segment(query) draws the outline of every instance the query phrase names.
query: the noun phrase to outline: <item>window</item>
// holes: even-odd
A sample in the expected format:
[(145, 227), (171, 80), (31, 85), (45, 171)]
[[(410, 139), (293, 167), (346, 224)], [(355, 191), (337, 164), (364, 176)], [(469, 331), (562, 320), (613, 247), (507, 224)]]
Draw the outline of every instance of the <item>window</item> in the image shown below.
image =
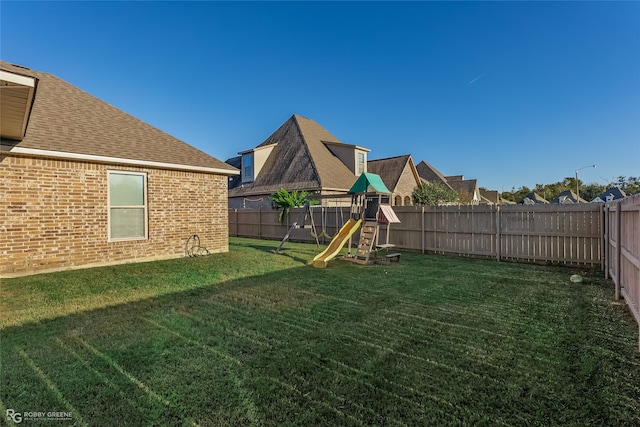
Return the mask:
[(253, 153), (249, 153), (242, 156), (242, 181), (244, 182), (253, 181), (253, 170), (254, 172), (253, 163)]
[(146, 174), (121, 171), (108, 171), (108, 178), (109, 231), (109, 241), (146, 239), (148, 235), (147, 232), (147, 205)]
[(359, 153), (358, 154), (357, 173), (358, 176), (365, 172), (365, 154), (361, 152)]

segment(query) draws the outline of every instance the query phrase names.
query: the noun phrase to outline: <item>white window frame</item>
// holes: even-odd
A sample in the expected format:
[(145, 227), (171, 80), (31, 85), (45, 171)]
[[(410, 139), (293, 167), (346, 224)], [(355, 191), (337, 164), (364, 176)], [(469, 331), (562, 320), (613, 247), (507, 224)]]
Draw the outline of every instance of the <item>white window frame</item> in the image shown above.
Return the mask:
[[(137, 240), (148, 240), (148, 181), (146, 172), (137, 172), (121, 170), (107, 170), (107, 202), (108, 224), (107, 223), (108, 242), (134, 241)], [(111, 213), (112, 209), (111, 202), (111, 175), (126, 175), (141, 176), (143, 179), (143, 188), (144, 196), (143, 194), (144, 206), (118, 206), (115, 208), (134, 209), (143, 209), (144, 213), (143, 215), (144, 221), (144, 236), (116, 238), (112, 238), (111, 233)]]
[[(249, 152), (242, 155), (242, 182), (253, 182), (255, 173), (255, 157), (253, 152)], [(250, 166), (246, 165), (246, 159), (250, 158), (251, 162)], [(246, 171), (248, 167), (252, 168), (251, 169), (251, 173), (249, 176)]]
[[(358, 176), (366, 172), (366, 161), (367, 163), (366, 157), (366, 153), (362, 152), (357, 152), (356, 157), (356, 168), (357, 174)], [(359, 160), (362, 159), (362, 162)]]

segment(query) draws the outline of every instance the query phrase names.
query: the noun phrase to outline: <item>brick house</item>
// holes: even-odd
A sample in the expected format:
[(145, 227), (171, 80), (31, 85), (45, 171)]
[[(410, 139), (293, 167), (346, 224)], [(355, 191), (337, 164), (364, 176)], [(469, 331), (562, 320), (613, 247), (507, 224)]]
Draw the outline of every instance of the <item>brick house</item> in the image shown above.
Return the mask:
[(202, 244), (212, 252), (228, 252), (227, 184), (229, 177), (239, 173), (236, 169), (86, 93), (53, 75), (0, 61), (0, 123), (0, 276), (6, 277), (74, 268), (184, 256), (185, 241), (191, 234), (198, 234)]
[(242, 174), (229, 180), (229, 208), (253, 208), (272, 207), (268, 196), (283, 187), (288, 191), (301, 190), (320, 195), (346, 194), (361, 173), (367, 172), (367, 154), (370, 149), (343, 143), (314, 120), (295, 114), (286, 121), (264, 141), (254, 148), (238, 152), (239, 156), (225, 160), (228, 164), (240, 169)]
[(414, 189), (420, 184), (421, 180), (411, 155), (404, 155), (395, 157), (372, 160), (368, 162), (367, 167), (369, 172), (379, 175), (387, 187), (392, 192), (390, 202), (392, 206), (409, 206), (413, 205), (411, 197)]

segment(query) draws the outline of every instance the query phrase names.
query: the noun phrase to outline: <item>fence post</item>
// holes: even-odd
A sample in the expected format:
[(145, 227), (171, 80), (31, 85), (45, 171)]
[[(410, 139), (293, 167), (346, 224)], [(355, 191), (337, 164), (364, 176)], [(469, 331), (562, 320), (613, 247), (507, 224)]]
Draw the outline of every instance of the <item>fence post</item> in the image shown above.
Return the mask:
[(615, 299), (617, 302), (620, 298), (621, 290), (622, 282), (621, 284), (622, 278), (621, 270), (622, 264), (621, 260), (622, 254), (622, 241), (621, 243), (622, 233), (621, 231), (622, 227), (622, 203), (617, 201), (616, 223), (617, 221), (616, 240), (616, 271), (615, 290)]
[(609, 207), (607, 204), (604, 208), (604, 219), (603, 232), (604, 230), (603, 239), (603, 247), (604, 255), (603, 257), (605, 274), (604, 275), (605, 279), (609, 279), (610, 258), (609, 249), (610, 234), (609, 219)]
[(604, 220), (604, 204), (601, 204), (599, 211), (600, 213), (600, 224), (601, 236), (602, 236), (601, 240), (600, 255), (601, 265), (601, 269), (605, 268), (604, 251), (604, 246), (603, 242), (604, 240), (603, 236)]
[(238, 209), (234, 209), (235, 224), (236, 232), (236, 237), (240, 236), (239, 235), (238, 215)]
[(425, 253), (426, 241), (425, 243), (426, 238), (425, 227), (425, 215), (424, 206), (422, 206), (421, 209), (421, 250), (423, 255)]
[(498, 262), (500, 262), (501, 256), (501, 210), (499, 204), (496, 208), (496, 257)]

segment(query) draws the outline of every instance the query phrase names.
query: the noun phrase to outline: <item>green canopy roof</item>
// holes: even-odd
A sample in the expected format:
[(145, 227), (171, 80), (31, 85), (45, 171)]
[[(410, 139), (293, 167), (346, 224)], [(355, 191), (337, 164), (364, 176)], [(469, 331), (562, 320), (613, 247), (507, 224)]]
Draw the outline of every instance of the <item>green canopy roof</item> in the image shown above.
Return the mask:
[(371, 192), (386, 194), (391, 194), (379, 175), (371, 173), (362, 173), (351, 188), (348, 193), (352, 194), (355, 193), (373, 193)]

